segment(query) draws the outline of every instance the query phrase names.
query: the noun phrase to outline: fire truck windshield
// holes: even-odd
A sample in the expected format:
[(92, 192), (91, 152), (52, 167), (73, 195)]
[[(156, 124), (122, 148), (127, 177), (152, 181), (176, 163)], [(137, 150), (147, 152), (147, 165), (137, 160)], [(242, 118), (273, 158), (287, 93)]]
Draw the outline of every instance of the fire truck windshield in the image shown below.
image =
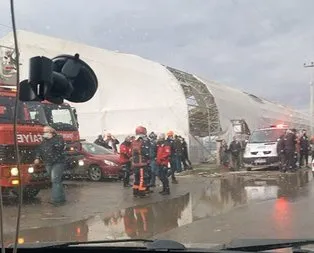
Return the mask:
[(45, 112), (48, 122), (48, 124), (54, 128), (54, 129), (64, 131), (77, 131), (77, 124), (74, 116), (70, 107), (71, 106), (63, 105), (47, 104), (43, 104)]
[(58, 131), (77, 131), (77, 124), (75, 118), (73, 114), (70, 106), (66, 105), (58, 105), (47, 103), (31, 102), (27, 102), (28, 107), (32, 120), (37, 120), (40, 124), (49, 125)]

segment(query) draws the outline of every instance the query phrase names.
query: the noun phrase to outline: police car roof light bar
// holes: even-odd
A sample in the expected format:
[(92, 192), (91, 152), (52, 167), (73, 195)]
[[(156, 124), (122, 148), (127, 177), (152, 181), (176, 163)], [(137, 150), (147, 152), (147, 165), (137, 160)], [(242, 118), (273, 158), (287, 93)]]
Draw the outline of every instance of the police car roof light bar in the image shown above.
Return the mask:
[(274, 128), (282, 128), (289, 127), (287, 125), (283, 124), (278, 124), (276, 125), (272, 125), (269, 127)]

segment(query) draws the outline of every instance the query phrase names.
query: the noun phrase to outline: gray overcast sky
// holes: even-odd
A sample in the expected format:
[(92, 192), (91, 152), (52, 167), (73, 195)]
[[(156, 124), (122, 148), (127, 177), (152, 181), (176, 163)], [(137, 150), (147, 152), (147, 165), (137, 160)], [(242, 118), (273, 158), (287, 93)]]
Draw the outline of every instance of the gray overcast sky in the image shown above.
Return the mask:
[[(300, 108), (307, 108), (309, 85), (309, 71), (305, 70), (302, 65), (307, 60), (314, 60), (314, 0), (157, 0), (20, 0), (16, 0), (17, 23), (19, 28), (58, 37), (112, 50), (136, 54), (149, 59), (193, 73), (211, 80), (215, 80), (269, 99)], [(9, 6), (9, 0), (0, 2), (1, 13), (0, 18), (0, 25), (10, 25)], [(1, 36), (11, 30), (3, 26), (0, 29)]]

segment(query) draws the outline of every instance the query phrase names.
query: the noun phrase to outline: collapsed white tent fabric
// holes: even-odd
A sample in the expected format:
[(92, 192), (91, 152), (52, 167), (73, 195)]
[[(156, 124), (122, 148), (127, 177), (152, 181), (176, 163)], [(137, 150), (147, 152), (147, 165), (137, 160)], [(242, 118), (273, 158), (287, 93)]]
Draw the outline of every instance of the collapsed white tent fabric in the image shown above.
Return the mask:
[[(18, 33), (21, 64), (21, 79), (28, 79), (28, 60), (34, 56), (39, 56), (54, 57), (61, 54), (72, 54), (79, 53), (81, 59), (85, 61), (92, 67), (96, 74), (98, 79), (98, 90), (94, 97), (89, 101), (81, 104), (79, 103), (72, 104), (77, 109), (80, 126), (80, 131), (81, 137), (89, 140), (93, 140), (105, 130), (110, 132), (117, 137), (122, 137), (130, 134), (134, 134), (135, 128), (139, 125), (146, 126), (149, 131), (164, 132), (169, 130), (173, 130), (183, 135), (188, 135), (188, 126), (186, 104), (183, 92), (181, 88), (177, 83), (175, 78), (160, 64), (132, 55), (122, 54), (46, 36), (24, 31), (19, 31)], [(11, 33), (0, 40), (0, 44), (13, 47), (13, 38)]]
[[(139, 125), (147, 126), (148, 131), (163, 132), (172, 130), (189, 140), (190, 153), (194, 162), (205, 161), (207, 154), (203, 152), (204, 144), (200, 139), (213, 134), (217, 135), (224, 134), (230, 140), (232, 119), (244, 119), (251, 130), (271, 124), (284, 123), (297, 127), (307, 128), (309, 124), (308, 115), (304, 114), (292, 109), (254, 96), (243, 92), (211, 81), (203, 80), (197, 77), (180, 71), (176, 75), (176, 70), (164, 66), (158, 63), (150, 61), (134, 55), (119, 53), (46, 36), (24, 31), (18, 31), (21, 63), (21, 79), (26, 79), (28, 74), (28, 59), (34, 56), (46, 56), (51, 58), (61, 54), (72, 54), (79, 53), (82, 60), (86, 61), (94, 70), (98, 78), (99, 85), (97, 93), (91, 100), (85, 103), (72, 105), (77, 108), (81, 137), (91, 141), (104, 131), (110, 132), (121, 140), (127, 135), (134, 134), (134, 129)], [(11, 33), (0, 40), (0, 45), (13, 47), (13, 37)], [(203, 130), (195, 130), (198, 124), (204, 124)], [(210, 125), (215, 121), (216, 126), (211, 129)], [(209, 110), (218, 111), (212, 115)]]

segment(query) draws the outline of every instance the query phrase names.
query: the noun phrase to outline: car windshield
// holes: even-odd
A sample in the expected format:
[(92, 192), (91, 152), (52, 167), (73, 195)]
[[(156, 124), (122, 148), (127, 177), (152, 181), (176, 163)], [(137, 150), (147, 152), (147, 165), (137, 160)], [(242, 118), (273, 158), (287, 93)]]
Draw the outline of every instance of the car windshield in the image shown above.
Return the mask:
[[(313, 213), (314, 207), (314, 14), (314, 0), (71, 0), (0, 0), (0, 191), (3, 195), (3, 206), (0, 202), (0, 242), (2, 223), (4, 234), (2, 240), (7, 246), (15, 242), (24, 246), (32, 243), (126, 239), (161, 239), (174, 240), (189, 246), (201, 247), (214, 244), (226, 244), (237, 238), (312, 238), (314, 229)], [(11, 2), (15, 3), (15, 15), (11, 14)]]
[(83, 143), (82, 146), (84, 151), (90, 154), (97, 155), (103, 155), (114, 154), (113, 151), (110, 150), (100, 146), (93, 143)]
[(273, 142), (277, 142), (277, 141), (281, 136), (285, 135), (286, 129), (267, 129), (265, 130), (257, 130), (253, 132), (250, 138), (249, 142), (252, 143), (262, 143)]

